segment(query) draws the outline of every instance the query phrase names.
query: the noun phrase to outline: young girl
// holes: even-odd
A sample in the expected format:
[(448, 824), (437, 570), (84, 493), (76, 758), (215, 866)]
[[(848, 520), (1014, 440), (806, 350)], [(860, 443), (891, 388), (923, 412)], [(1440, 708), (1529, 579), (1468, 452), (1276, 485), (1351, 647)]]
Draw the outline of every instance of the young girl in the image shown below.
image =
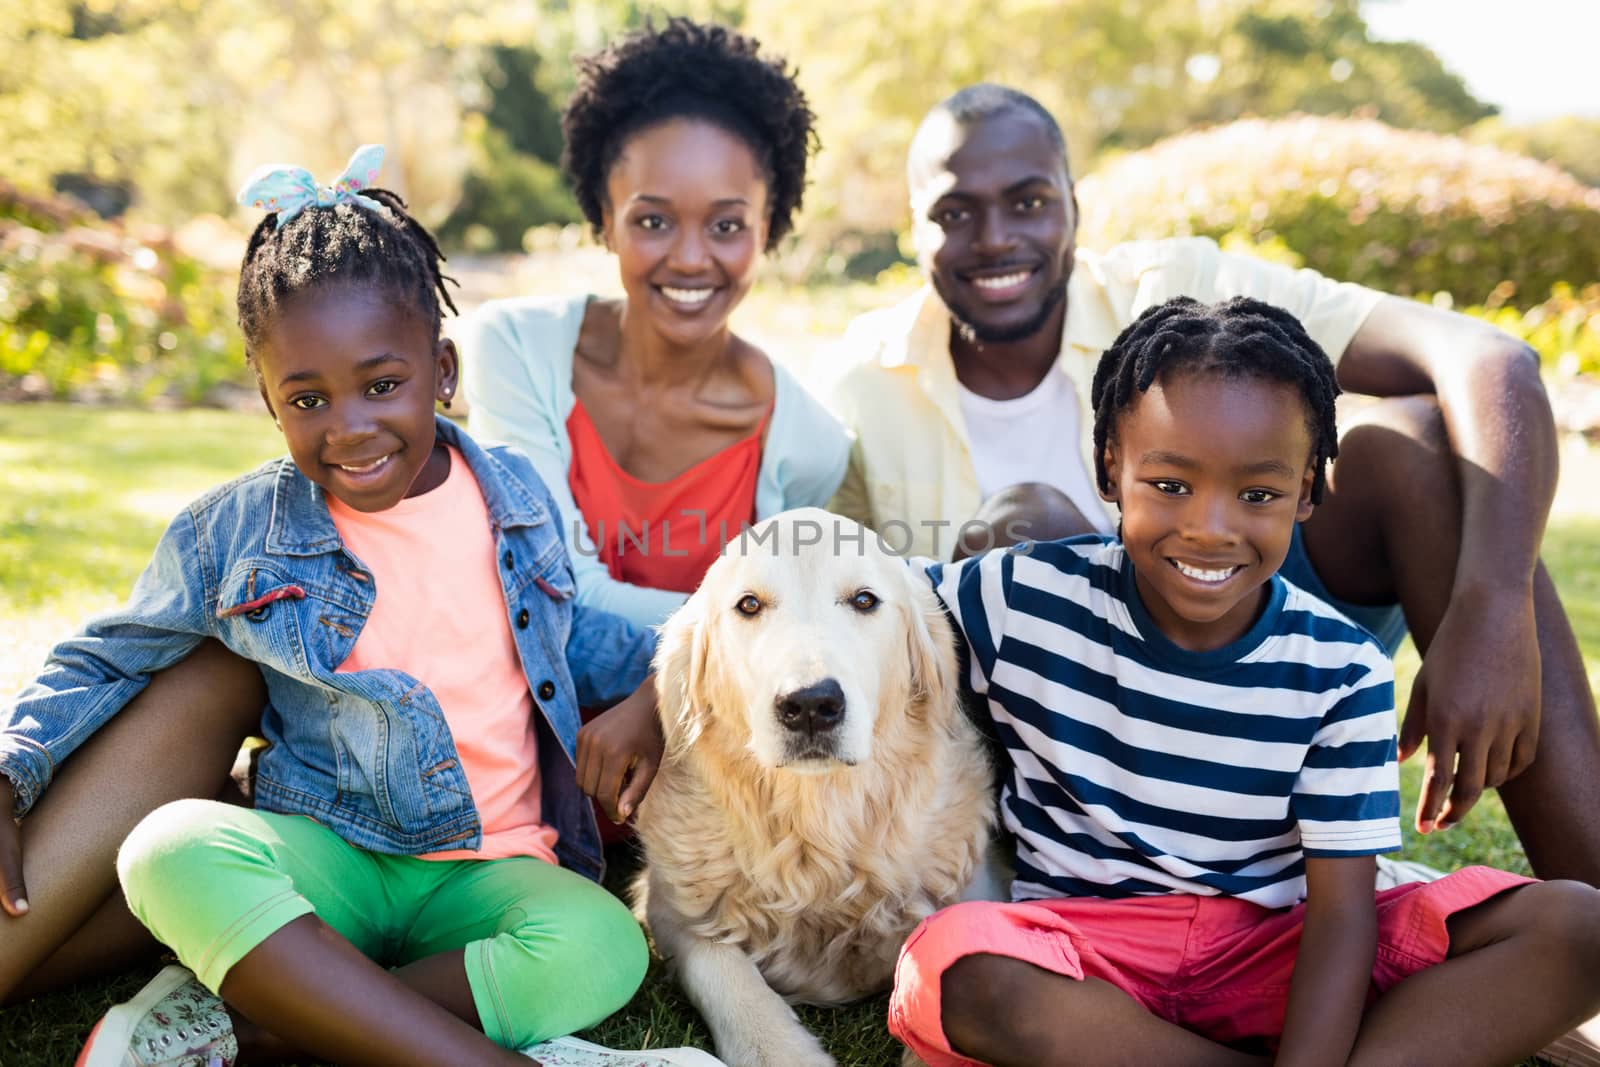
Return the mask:
[(1121, 541), (1094, 536), (1031, 544), (927, 570), (965, 639), (970, 676), (1010, 757), (1001, 810), (1017, 846), (1013, 902), (963, 904), (934, 915), (907, 940), (891, 1004), (890, 1028), (930, 1064), (1174, 1063), (1206, 1065), (1273, 1063), (1503, 1065), (1529, 1055), (1600, 1007), (1600, 892), (1577, 882), (1539, 882), (1480, 867), (1374, 894), (1375, 854), (1400, 847), (1392, 665), (1374, 637), (1279, 575), (1296, 523), (1310, 517), (1336, 444), (1333, 366), (1291, 314), (1247, 298), (1208, 308), (1182, 297), (1146, 312), (1104, 353), (1092, 384), (1099, 491), (1121, 508)]
[[(40, 677), (0, 719), (0, 802), (25, 815), (65, 757), (132, 699), (151, 677), (211, 636), (260, 667), (269, 694), (254, 811), (196, 799), (165, 805), (141, 822), (122, 847), (117, 868), (132, 910), (183, 962), (96, 1026), (80, 1064), (233, 1064), (242, 1053), (281, 1057), (294, 1049), (343, 1063), (527, 1064), (510, 1050), (590, 1025), (624, 1005), (642, 979), (648, 954), (638, 927), (622, 904), (593, 882), (602, 866), (596, 825), (573, 772), (578, 705), (615, 703), (643, 681), (653, 640), (620, 619), (577, 606), (555, 505), (524, 456), (508, 449), (483, 449), (433, 410), (457, 389), (457, 353), (440, 335), (442, 284), (438, 247), (393, 194), (373, 188), (382, 148), (367, 146), (334, 185), (318, 189), (306, 172), (281, 168), (257, 174), (240, 198), (270, 212), (249, 240), (238, 291), (240, 321), (263, 398), (291, 454), (205, 495), (172, 521), (126, 607), (58, 646)], [(0, 858), (16, 852), (16, 825), (0, 818)]]

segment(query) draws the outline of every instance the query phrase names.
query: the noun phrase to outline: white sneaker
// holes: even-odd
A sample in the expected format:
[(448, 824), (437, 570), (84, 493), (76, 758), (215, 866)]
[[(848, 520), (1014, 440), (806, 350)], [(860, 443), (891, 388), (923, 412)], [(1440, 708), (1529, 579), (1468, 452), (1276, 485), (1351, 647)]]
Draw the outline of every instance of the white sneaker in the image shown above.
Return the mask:
[(572, 1037), (554, 1039), (523, 1049), (522, 1054), (538, 1061), (546, 1067), (726, 1067), (723, 1061), (704, 1051), (692, 1048), (656, 1049), (640, 1051), (614, 1050)]
[(75, 1067), (230, 1067), (238, 1058), (238, 1044), (222, 1001), (199, 983), (194, 974), (182, 966), (167, 966), (131, 999), (110, 1009), (95, 1026), (75, 1063)]
[(1376, 890), (1381, 891), (1394, 888), (1400, 885), (1418, 882), (1433, 882), (1445, 877), (1446, 873), (1419, 862), (1393, 858), (1380, 855), (1377, 859)]

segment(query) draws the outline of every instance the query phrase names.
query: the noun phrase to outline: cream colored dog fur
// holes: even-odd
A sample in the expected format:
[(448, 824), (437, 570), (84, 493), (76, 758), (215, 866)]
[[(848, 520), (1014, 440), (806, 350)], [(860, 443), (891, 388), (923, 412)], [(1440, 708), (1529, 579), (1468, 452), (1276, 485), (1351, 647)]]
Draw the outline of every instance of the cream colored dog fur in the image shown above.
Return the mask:
[(730, 545), (693, 596), (666, 624), (656, 663), (660, 711), (668, 745), (663, 767), (638, 816), (648, 866), (639, 879), (639, 905), (657, 946), (710, 1026), (719, 1055), (735, 1067), (796, 1067), (834, 1063), (787, 1004), (843, 1004), (887, 989), (899, 947), (919, 919), (959, 898), (977, 873), (993, 822), (991, 774), (976, 732), (958, 708), (954, 636), (935, 598), (909, 567), (856, 524), (815, 508), (774, 516)]

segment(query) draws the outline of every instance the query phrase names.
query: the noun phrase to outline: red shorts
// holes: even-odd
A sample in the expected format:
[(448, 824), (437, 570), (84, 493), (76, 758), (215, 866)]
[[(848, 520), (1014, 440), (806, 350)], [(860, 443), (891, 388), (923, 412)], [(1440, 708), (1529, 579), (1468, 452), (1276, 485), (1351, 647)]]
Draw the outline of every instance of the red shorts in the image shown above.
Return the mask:
[[(1124, 899), (1058, 898), (1015, 903), (964, 902), (932, 915), (911, 934), (899, 957), (889, 1012), (889, 1029), (932, 1067), (974, 1064), (950, 1048), (942, 1027), (940, 995), (942, 974), (962, 957), (980, 953), (1014, 958), (1075, 979), (1094, 977), (1116, 985), (1156, 1015), (1224, 1044), (1256, 1040), (1274, 1042), (1281, 1032), (1305, 905), (1275, 911), (1232, 898), (1173, 895)], [(1405, 884), (1377, 894), (1378, 944), (1372, 979), (1374, 996), (1447, 957), (1449, 942), (1446, 921), (1452, 916), (1532, 879), (1485, 867), (1469, 867), (1434, 882)]]

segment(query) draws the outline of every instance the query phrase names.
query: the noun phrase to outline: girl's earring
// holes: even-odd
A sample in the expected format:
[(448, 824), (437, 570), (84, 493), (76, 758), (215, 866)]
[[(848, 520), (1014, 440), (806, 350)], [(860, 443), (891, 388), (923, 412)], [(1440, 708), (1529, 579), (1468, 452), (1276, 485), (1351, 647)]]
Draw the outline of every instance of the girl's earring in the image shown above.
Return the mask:
[(449, 388), (445, 388), (442, 392), (442, 405), (445, 410), (451, 409), (451, 398), (453, 394), (453, 390)]

